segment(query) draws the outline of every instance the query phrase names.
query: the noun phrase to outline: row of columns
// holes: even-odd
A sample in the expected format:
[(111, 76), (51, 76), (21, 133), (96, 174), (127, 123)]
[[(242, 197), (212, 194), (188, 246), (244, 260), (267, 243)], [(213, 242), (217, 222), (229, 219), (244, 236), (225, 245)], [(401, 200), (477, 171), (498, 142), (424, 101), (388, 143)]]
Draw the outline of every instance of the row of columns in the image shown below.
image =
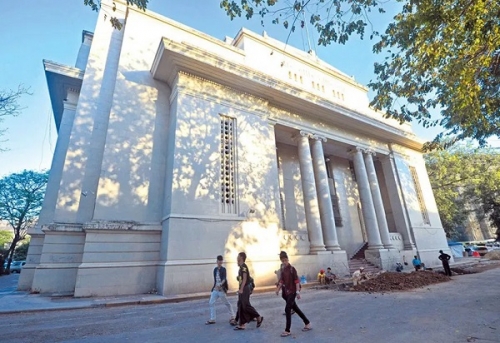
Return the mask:
[(389, 249), (393, 248), (390, 238), (384, 206), (373, 161), (373, 157), (374, 153), (369, 151), (364, 151), (359, 148), (352, 150), (354, 167), (357, 181), (363, 215), (365, 220), (369, 249), (379, 249), (384, 248)]
[[(306, 218), (307, 225), (310, 243), (310, 253), (314, 254), (319, 252), (328, 250), (330, 251), (341, 250), (338, 241), (327, 174), (322, 143), (327, 139), (302, 131), (297, 136), (299, 162), (300, 168)], [(312, 138), (312, 155), (309, 142)]]
[[(326, 138), (306, 132), (300, 131), (296, 138), (298, 145), (298, 153), (304, 201), (306, 220), (310, 243), (310, 253), (315, 254), (325, 251), (341, 250), (338, 240), (326, 167), (322, 142), (326, 142)], [(373, 153), (356, 148), (352, 151), (354, 164), (368, 241), (369, 249), (392, 249), (385, 211), (373, 161)]]

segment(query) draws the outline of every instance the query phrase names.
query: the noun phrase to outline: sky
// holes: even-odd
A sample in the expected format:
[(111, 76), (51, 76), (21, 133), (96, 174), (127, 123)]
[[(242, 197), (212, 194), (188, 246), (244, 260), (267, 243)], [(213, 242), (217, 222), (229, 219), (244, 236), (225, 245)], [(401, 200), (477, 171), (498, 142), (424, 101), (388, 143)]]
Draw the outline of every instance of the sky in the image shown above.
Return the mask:
[[(98, 14), (82, 4), (84, 0), (17, 0), (3, 6), (0, 12), (0, 90), (15, 89), (21, 84), (30, 88), (31, 95), (23, 96), (19, 102), (22, 108), (20, 116), (6, 118), (0, 125), (0, 129), (9, 129), (0, 139), (0, 147), (9, 150), (0, 153), (0, 177), (26, 169), (31, 170), (40, 170), (49, 169), (57, 137), (42, 61), (46, 59), (74, 67), (81, 40), (82, 29), (93, 32)], [(281, 26), (272, 24), (268, 20), (263, 28), (257, 16), (249, 21), (244, 18), (231, 21), (219, 6), (220, 0), (150, 0), (148, 9), (201, 31), (221, 40), (226, 36), (234, 37), (242, 26), (258, 33), (265, 31), (272, 37), (285, 42), (289, 33)], [(351, 38), (345, 46), (335, 44), (327, 47), (313, 47), (320, 58), (345, 73), (354, 76), (357, 81), (365, 85), (374, 78), (373, 63), (381, 60), (381, 56), (374, 55), (371, 50), (374, 41)], [(309, 50), (308, 37), (312, 45), (318, 36), (310, 26), (309, 35), (303, 30), (299, 30), (292, 34), (288, 43), (300, 49)], [(382, 32), (391, 18), (391, 11), (384, 15), (377, 15), (374, 22), (375, 28)], [(429, 130), (413, 125), (417, 135), (425, 139), (432, 139), (439, 130)]]

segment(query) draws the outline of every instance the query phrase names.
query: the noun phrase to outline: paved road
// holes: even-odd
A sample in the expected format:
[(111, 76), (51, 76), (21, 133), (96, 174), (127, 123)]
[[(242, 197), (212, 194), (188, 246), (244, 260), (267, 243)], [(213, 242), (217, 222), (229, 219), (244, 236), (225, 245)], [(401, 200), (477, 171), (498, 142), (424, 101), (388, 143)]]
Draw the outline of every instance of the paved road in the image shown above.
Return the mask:
[[(229, 318), (222, 306), (218, 307), (218, 324), (205, 327), (204, 322), (208, 317), (208, 299), (169, 304), (29, 313), (9, 315), (0, 315), (0, 342), (83, 342), (87, 343), (160, 342), (282, 342), (289, 339), (295, 342), (337, 342), (341, 343), (360, 342), (408, 343), (435, 342), (444, 343), (467, 342), (487, 343), (500, 341), (500, 268), (477, 274), (454, 277), (453, 281), (410, 292), (383, 294), (373, 294), (305, 289), (299, 304), (315, 328), (310, 332), (301, 332), (302, 322), (294, 315), (292, 327), (293, 338), (282, 338), (278, 336), (284, 328), (283, 300), (273, 294), (260, 294), (253, 296), (252, 302), (265, 318), (262, 328), (256, 329), (253, 322), (246, 331), (234, 332), (227, 322)], [(235, 303), (235, 296), (230, 300)]]

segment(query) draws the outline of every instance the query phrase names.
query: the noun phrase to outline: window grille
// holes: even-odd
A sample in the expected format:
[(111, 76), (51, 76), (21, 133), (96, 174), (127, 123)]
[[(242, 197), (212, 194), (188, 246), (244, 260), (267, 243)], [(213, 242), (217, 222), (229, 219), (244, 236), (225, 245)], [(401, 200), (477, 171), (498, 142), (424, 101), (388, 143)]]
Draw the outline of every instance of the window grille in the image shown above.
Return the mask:
[(220, 177), (221, 190), (220, 194), (221, 208), (221, 212), (225, 214), (237, 214), (236, 181), (236, 173), (235, 160), (236, 156), (235, 127), (235, 119), (227, 116), (221, 116), (221, 130), (220, 134), (221, 142)]
[(423, 195), (420, 185), (417, 172), (415, 167), (410, 166), (410, 170), (415, 187), (418, 201), (424, 224), (429, 225), (430, 225), (430, 222)]

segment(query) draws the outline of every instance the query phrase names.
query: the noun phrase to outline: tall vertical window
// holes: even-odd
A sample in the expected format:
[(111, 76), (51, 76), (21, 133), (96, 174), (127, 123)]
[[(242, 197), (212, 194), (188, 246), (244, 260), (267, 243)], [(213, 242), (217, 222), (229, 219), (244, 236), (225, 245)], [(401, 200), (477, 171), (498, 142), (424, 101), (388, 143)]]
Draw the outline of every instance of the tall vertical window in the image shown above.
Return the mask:
[(357, 182), (355, 171), (354, 164), (352, 160), (349, 160), (349, 169), (351, 173), (352, 178), (354, 182)]
[(335, 186), (335, 182), (332, 170), (332, 167), (330, 163), (330, 158), (326, 158), (325, 161), (326, 168), (329, 186), (332, 204), (334, 215), (334, 219), (336, 227), (343, 227), (342, 219), (340, 211), (340, 203), (337, 191)]
[(236, 182), (236, 176), (235, 159), (236, 155), (235, 132), (235, 119), (233, 118), (221, 115), (220, 124), (221, 124), (220, 137), (221, 144), (220, 173), (221, 197), (220, 195), (221, 207), (221, 212), (225, 214), (237, 214)]
[(430, 222), (423, 195), (420, 185), (417, 172), (415, 167), (411, 166), (410, 165), (410, 170), (415, 187), (418, 201), (424, 224), (429, 225), (430, 225)]

